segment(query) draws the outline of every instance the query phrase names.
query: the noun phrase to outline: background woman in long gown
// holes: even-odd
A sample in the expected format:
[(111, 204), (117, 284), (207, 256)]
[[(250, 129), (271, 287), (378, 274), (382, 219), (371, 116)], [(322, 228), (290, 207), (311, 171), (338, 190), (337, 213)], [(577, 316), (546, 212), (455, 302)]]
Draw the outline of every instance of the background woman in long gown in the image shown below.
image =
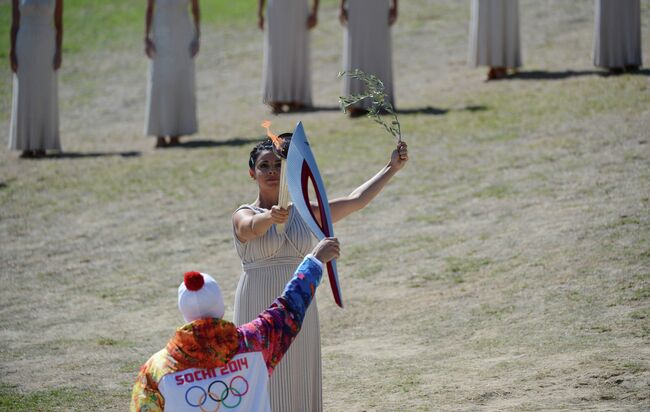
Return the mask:
[(40, 157), (45, 155), (47, 150), (60, 150), (58, 100), (58, 87), (57, 70), (61, 67), (62, 59), (61, 49), (63, 33), (63, 0), (12, 0), (12, 22), (10, 34), (10, 63), (13, 74), (13, 93), (9, 145), (9, 149), (22, 151), (21, 157)]
[[(157, 136), (156, 148), (171, 145), (178, 145), (180, 136), (194, 134), (198, 131), (196, 109), (194, 57), (198, 54), (200, 45), (200, 17), (199, 0), (147, 0), (145, 42), (145, 53), (151, 59), (147, 94), (146, 135)], [(190, 3), (193, 17), (193, 25), (189, 15), (188, 10)], [(169, 136), (169, 141), (164, 140)]]
[[(398, 0), (341, 0), (339, 17), (341, 22), (345, 27), (343, 55), (343, 70), (347, 72), (358, 69), (366, 73), (375, 75), (383, 82), (388, 99), (395, 108), (393, 85), (392, 58), (390, 27), (396, 22), (398, 11)], [(346, 96), (363, 93), (366, 89), (361, 81), (344, 76), (343, 95)], [(351, 116), (356, 116), (364, 113), (370, 105), (369, 101), (365, 100), (347, 110)]]
[(499, 79), (506, 77), (508, 68), (514, 69), (521, 66), (521, 58), (519, 26), (518, 0), (473, 0), (471, 6), (471, 17), (469, 43), (469, 64), (474, 67), (481, 66), (489, 66), (487, 80)]
[(640, 0), (595, 0), (594, 53), (594, 66), (608, 68), (613, 73), (620, 73), (624, 71), (636, 71), (642, 64), (641, 29), (641, 15)]
[[(249, 160), (249, 174), (258, 184), (258, 197), (253, 203), (240, 206), (233, 215), (234, 240), (237, 252), (242, 261), (243, 271), (237, 289), (235, 299), (234, 322), (240, 324), (247, 322), (259, 313), (261, 308), (268, 306), (282, 289), (298, 264), (311, 249), (314, 239), (306, 224), (291, 205), (286, 209), (278, 208), (280, 161), (272, 152), (270, 139), (254, 147)], [(300, 334), (275, 371), (270, 381), (272, 410), (286, 412), (313, 412), (322, 410), (320, 339), (317, 308), (315, 302), (309, 308)], [(392, 153), (389, 163), (374, 176), (347, 196), (330, 201), (333, 222), (337, 222), (348, 215), (365, 207), (382, 189), (392, 176), (406, 164), (408, 157), (406, 143), (401, 143)], [(315, 217), (319, 215), (317, 206), (313, 206)], [(285, 224), (284, 230), (278, 230), (277, 224)]]
[[(310, 40), (309, 31), (316, 26), (319, 0), (313, 0), (313, 5), (310, 11), (308, 5), (308, 0), (269, 0), (265, 9), (266, 0), (258, 0), (258, 27), (264, 32), (263, 89), (263, 102), (271, 107), (273, 113), (281, 113), (286, 105), (289, 111), (293, 111), (312, 106), (312, 98), (310, 64)], [(266, 8), (266, 20), (264, 12)]]

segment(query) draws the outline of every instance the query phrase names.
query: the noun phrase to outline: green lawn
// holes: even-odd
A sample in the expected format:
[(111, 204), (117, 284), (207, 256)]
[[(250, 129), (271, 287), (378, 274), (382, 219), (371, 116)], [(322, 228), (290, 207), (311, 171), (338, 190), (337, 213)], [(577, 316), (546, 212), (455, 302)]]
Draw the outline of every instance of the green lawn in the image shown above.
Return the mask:
[[(94, 50), (100, 48), (107, 48), (112, 49), (121, 47), (132, 42), (135, 37), (139, 43), (143, 36), (146, 1), (122, 0), (99, 1), (89, 0), (65, 0), (64, 5), (64, 51), (68, 53)], [(255, 24), (256, 8), (256, 3), (252, 1), (210, 1), (201, 1), (201, 11), (202, 23), (209, 26), (222, 25), (231, 26), (235, 29), (243, 24)], [(0, 6), (0, 32), (8, 37), (11, 20), (11, 6), (10, 1), (1, 1)], [(4, 58), (8, 56), (8, 49), (4, 47), (0, 51), (0, 57)]]

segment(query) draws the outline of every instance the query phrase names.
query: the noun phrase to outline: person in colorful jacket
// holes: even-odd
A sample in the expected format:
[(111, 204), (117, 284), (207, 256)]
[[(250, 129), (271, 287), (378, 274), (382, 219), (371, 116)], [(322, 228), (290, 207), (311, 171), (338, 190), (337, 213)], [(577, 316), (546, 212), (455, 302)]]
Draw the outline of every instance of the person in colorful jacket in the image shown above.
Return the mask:
[(297, 269), (281, 295), (254, 320), (238, 327), (230, 322), (223, 320), (224, 306), (220, 289), (216, 281), (208, 275), (197, 272), (187, 272), (178, 290), (178, 306), (187, 324), (178, 329), (165, 348), (153, 355), (141, 368), (132, 392), (131, 411), (143, 412), (154, 411), (236, 411), (271, 412), (268, 391), (269, 378), (299, 332), (307, 309), (313, 298), (322, 276), (323, 264), (339, 256), (339, 244), (337, 238), (325, 238), (316, 245), (311, 254), (307, 255)]

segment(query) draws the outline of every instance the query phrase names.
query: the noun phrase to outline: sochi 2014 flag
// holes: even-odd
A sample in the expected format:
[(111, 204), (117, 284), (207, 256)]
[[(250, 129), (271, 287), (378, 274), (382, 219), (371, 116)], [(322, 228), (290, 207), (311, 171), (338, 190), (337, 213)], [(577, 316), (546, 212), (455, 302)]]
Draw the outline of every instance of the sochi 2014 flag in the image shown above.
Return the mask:
[[(315, 236), (320, 240), (326, 237), (334, 237), (331, 215), (326, 191), (314, 157), (309, 145), (302, 123), (298, 122), (292, 137), (287, 157), (287, 173), (288, 189), (295, 208)], [(338, 277), (336, 261), (332, 260), (327, 265), (329, 279), (334, 298), (338, 306), (343, 307), (342, 299)], [(311, 180), (313, 186), (319, 211), (320, 225), (310, 205), (308, 185)]]

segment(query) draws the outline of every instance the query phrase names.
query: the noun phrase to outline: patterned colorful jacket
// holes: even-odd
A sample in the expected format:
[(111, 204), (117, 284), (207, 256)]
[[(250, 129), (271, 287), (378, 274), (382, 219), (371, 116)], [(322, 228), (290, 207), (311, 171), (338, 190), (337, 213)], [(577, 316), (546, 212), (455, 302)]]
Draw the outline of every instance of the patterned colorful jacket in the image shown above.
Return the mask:
[(268, 380), (274, 368), (280, 361), (299, 332), (307, 309), (321, 280), (323, 265), (310, 255), (301, 263), (280, 297), (254, 320), (238, 327), (230, 322), (214, 318), (196, 320), (179, 328), (164, 349), (153, 355), (142, 367), (133, 388), (131, 403), (131, 411), (145, 412), (150, 411), (226, 411), (230, 412), (247, 411), (270, 411), (268, 392)]

